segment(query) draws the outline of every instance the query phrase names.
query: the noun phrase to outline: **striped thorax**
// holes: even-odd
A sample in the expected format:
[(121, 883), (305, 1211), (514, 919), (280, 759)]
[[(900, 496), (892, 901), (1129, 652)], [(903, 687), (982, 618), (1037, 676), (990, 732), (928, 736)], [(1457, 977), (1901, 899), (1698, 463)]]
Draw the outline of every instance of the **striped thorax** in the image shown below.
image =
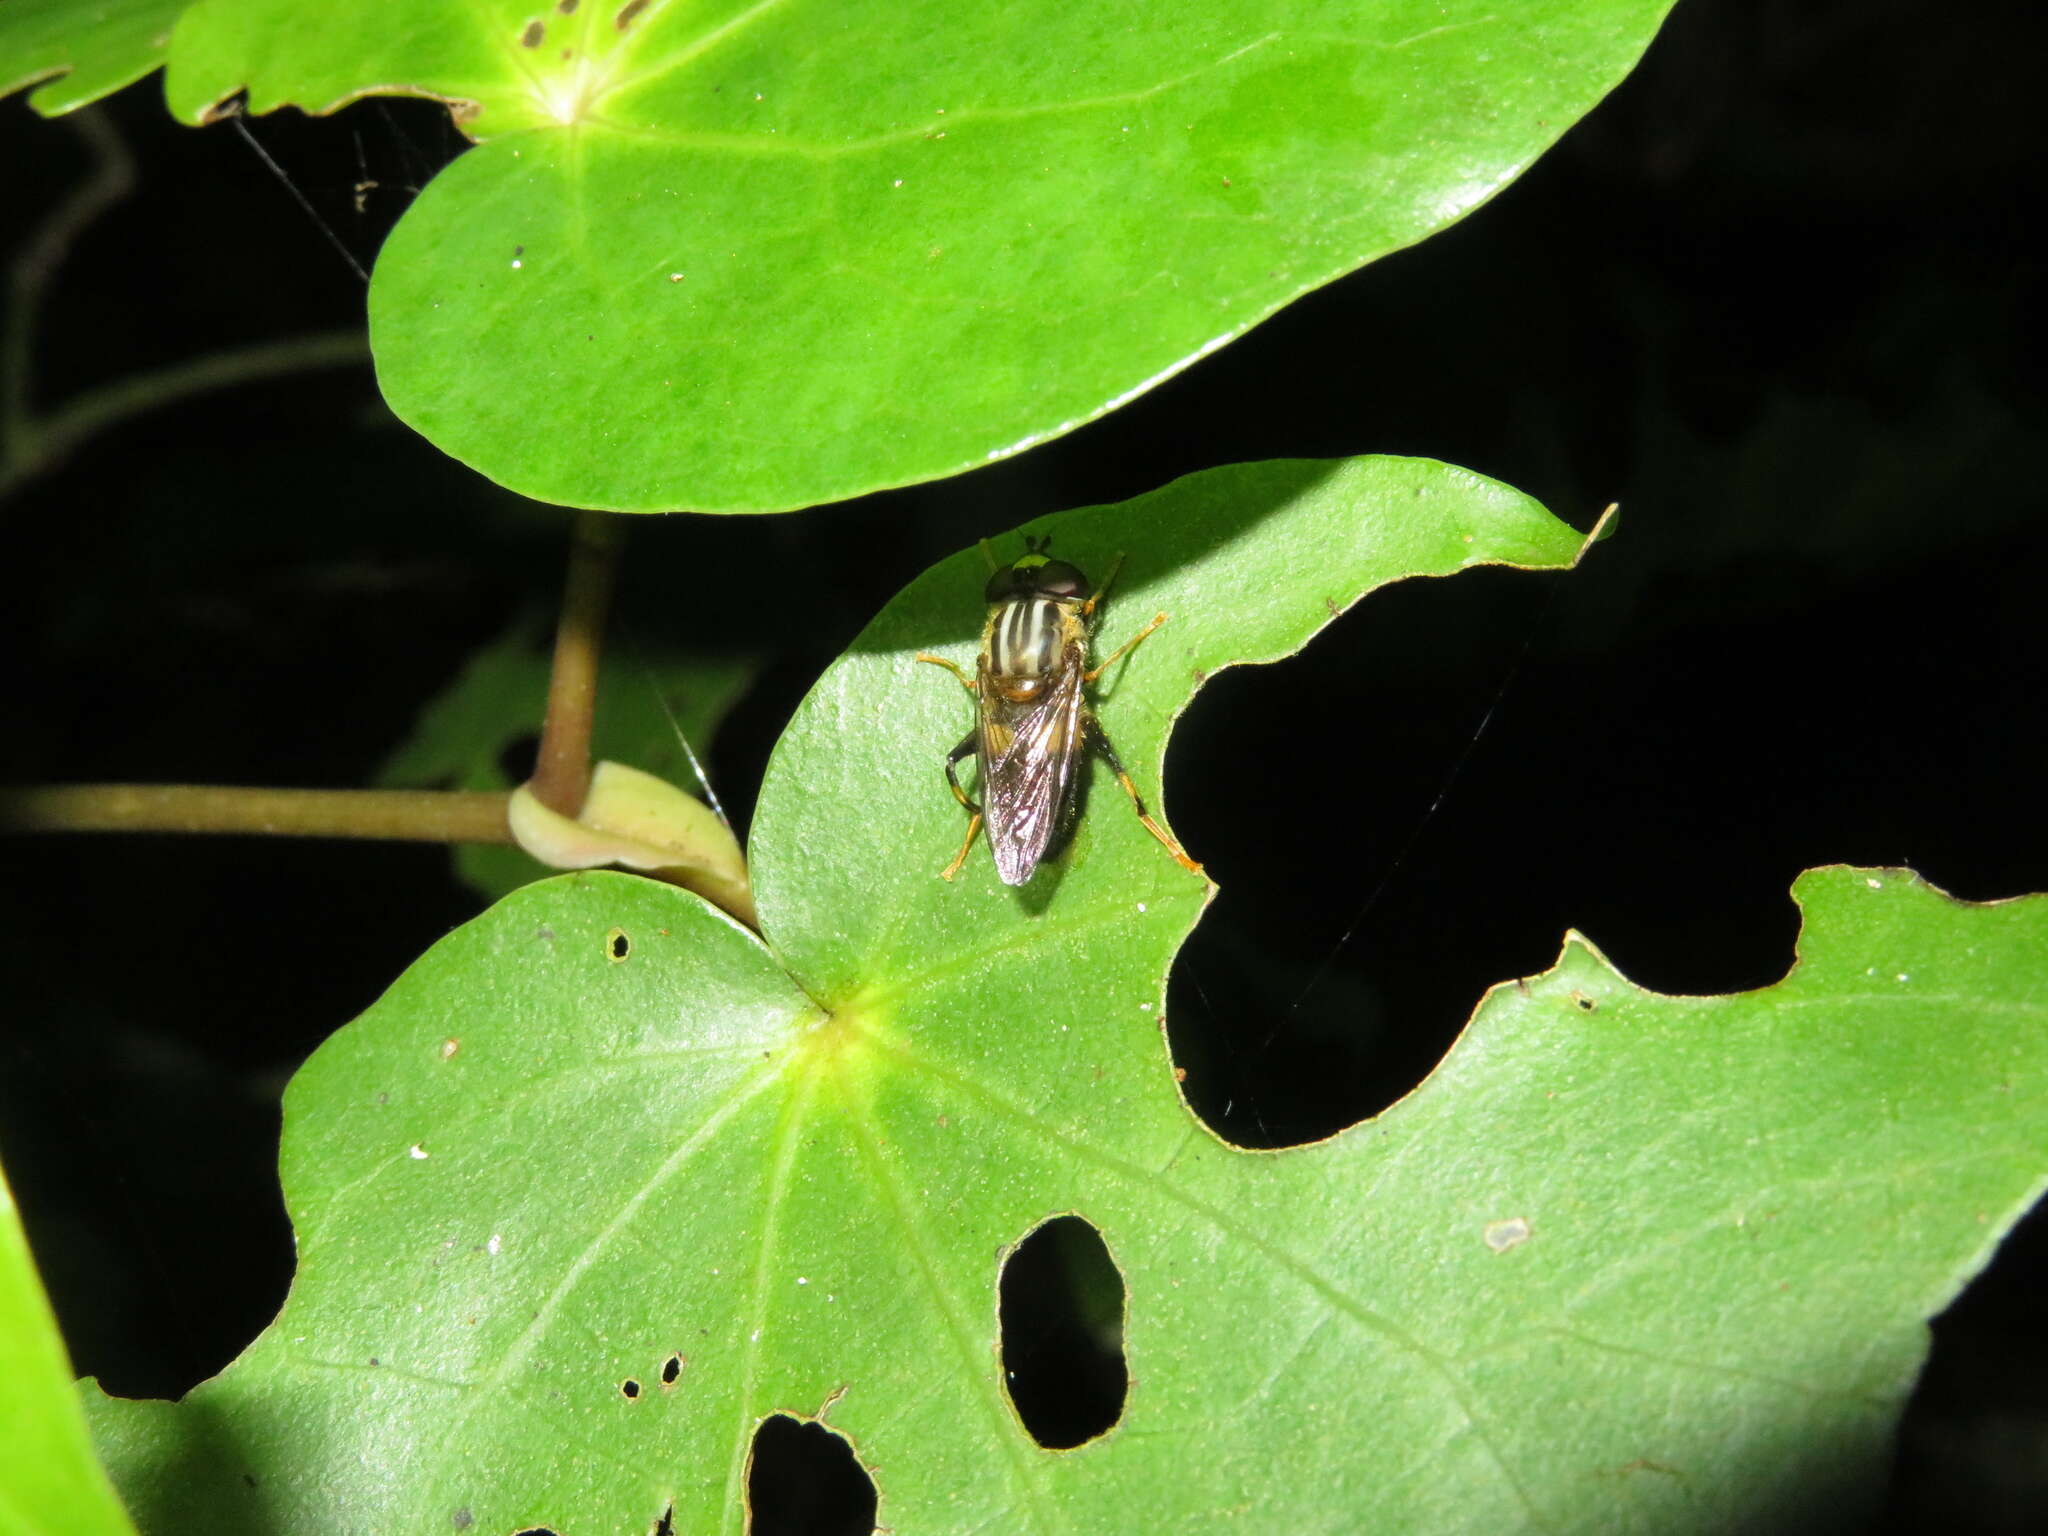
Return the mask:
[(992, 686), (1014, 704), (1036, 699), (1063, 667), (1074, 661), (1066, 655), (1069, 645), (1081, 645), (1085, 656), (1086, 630), (1082, 598), (1060, 598), (1035, 594), (1007, 599), (992, 605), (984, 635), (984, 668)]

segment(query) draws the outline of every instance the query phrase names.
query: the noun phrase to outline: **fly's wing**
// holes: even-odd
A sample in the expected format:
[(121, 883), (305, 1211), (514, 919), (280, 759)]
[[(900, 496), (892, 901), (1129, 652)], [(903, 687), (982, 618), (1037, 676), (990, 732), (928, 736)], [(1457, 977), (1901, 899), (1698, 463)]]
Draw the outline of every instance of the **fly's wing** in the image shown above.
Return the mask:
[(1024, 705), (1005, 701), (985, 677), (980, 688), (979, 747), (982, 798), (990, 847), (1002, 882), (1018, 886), (1029, 878), (1065, 812), (1086, 747), (1082, 703), (1083, 657), (1070, 655), (1051, 690)]

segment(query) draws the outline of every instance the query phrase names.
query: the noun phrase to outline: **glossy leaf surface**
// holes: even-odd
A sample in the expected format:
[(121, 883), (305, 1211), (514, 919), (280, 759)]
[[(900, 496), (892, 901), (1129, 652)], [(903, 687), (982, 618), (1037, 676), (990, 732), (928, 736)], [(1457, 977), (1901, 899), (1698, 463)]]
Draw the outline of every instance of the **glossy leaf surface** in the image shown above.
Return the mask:
[(65, 1347), (40, 1282), (7, 1180), (0, 1174), (0, 1449), (0, 1536), (132, 1536), (133, 1529), (94, 1454), (72, 1384)]
[(178, 30), (168, 84), (173, 110), (196, 122), (245, 84), (257, 112), (291, 102), (318, 112), (374, 91), (448, 99), (481, 144), (431, 183), (383, 248), (371, 292), (372, 338), (384, 393), (401, 416), (453, 455), (532, 497), (623, 510), (777, 511), (956, 472), (1073, 428), (1177, 371), (1310, 289), (1454, 221), (1497, 192), (1623, 76), (1662, 20), (1666, 0), (1528, 0), (1512, 6), (1391, 0), (1134, 0), (1111, 11), (1052, 2), (909, 6), (884, 0), (725, 0), (712, 4), (409, 0), (395, 7), (305, 7), (283, 0), (202, 0)]
[(55, 116), (100, 99), (136, 81), (163, 64), (174, 24), (191, 0), (5, 0), (0, 5), (0, 97), (33, 85), (28, 104), (45, 116)]
[[(1804, 878), (1801, 962), (1782, 985), (1732, 998), (1665, 998), (1637, 990), (1577, 939), (1549, 974), (1497, 987), (1432, 1079), (1376, 1119), (1317, 1146), (1250, 1154), (1218, 1143), (1181, 1104), (1158, 1025), (1166, 970), (1205, 895), (1136, 824), (1102, 773), (1070, 849), (1021, 890), (1002, 887), (980, 852), (953, 886), (934, 878), (962, 827), (937, 765), (970, 713), (963, 690), (914, 651), (969, 652), (985, 568), (970, 550), (914, 581), (817, 685), (777, 749), (756, 818), (754, 855), (766, 943), (687, 896), (616, 874), (566, 877), (524, 889), (441, 943), (313, 1059), (289, 1089), (283, 1171), (302, 1263), (287, 1310), (238, 1362), (179, 1405), (94, 1402), (100, 1437), (147, 1529), (243, 1532), (363, 1529), (742, 1530), (747, 1451), (765, 1414), (819, 1415), (851, 1441), (882, 1494), (878, 1522), (897, 1532), (1227, 1530), (1466, 1529), (1734, 1530), (1805, 1518), (1795, 1495), (1850, 1503), (1873, 1486), (1933, 1313), (1981, 1263), (2048, 1170), (2048, 1017), (2030, 997), (2048, 949), (2044, 903), (1963, 908), (1900, 873), (1827, 870)], [(1170, 716), (1217, 666), (1284, 655), (1370, 587), (1487, 560), (1563, 564), (1578, 538), (1511, 491), (1426, 461), (1251, 465), (1032, 525), (1090, 573), (1129, 551), (1101, 625), (1104, 651), (1157, 610), (1169, 620), (1098, 687), (1100, 714), (1141, 784), (1154, 789)], [(995, 1292), (1005, 1252), (1061, 1212), (1094, 1225), (1128, 1286), (1129, 1395), (1116, 1428), (1074, 1452), (1042, 1451), (1013, 1417), (997, 1352)]]

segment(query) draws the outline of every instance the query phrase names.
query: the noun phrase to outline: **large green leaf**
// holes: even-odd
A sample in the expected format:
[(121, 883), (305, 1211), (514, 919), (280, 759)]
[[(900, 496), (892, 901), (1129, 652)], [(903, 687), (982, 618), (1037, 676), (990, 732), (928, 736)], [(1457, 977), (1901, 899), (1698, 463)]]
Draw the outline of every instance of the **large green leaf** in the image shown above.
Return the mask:
[(71, 1380), (65, 1348), (43, 1293), (8, 1183), (0, 1173), (0, 1536), (132, 1536), (133, 1529), (93, 1452)]
[(196, 121), (245, 84), (251, 107), (325, 110), (372, 91), (447, 98), (482, 144), (427, 187), (381, 252), (371, 292), (372, 339), (385, 396), (401, 416), (459, 459), (535, 498), (616, 509), (779, 510), (954, 472), (1072, 429), (1186, 366), (1308, 290), (1454, 221), (1498, 191), (1619, 80), (1649, 42), (1669, 0), (1207, 0), (1127, 0), (1112, 10), (1048, 0), (916, 6), (896, 0), (721, 0), (693, 7), (641, 0), (402, 0), (397, 5), (307, 7), (292, 0), (201, 0), (177, 30), (168, 85), (173, 110)]
[(28, 99), (34, 109), (48, 116), (60, 115), (113, 93), (162, 65), (175, 22), (191, 0), (0, 0), (0, 97), (41, 82)]
[[(911, 656), (925, 645), (966, 654), (984, 568), (971, 550), (913, 582), (820, 682), (777, 749), (755, 823), (764, 943), (687, 894), (603, 873), (529, 886), (441, 943), (313, 1059), (288, 1090), (283, 1168), (302, 1264), (285, 1312), (236, 1364), (177, 1406), (92, 1400), (104, 1451), (150, 1530), (510, 1530), (739, 1531), (748, 1445), (764, 1414), (823, 1415), (859, 1449), (894, 1532), (1219, 1530), (1751, 1530), (1806, 1515), (1785, 1500), (1869, 1490), (1926, 1341), (1923, 1322), (1981, 1262), (2048, 1169), (2048, 1019), (2028, 998), (2048, 954), (2048, 906), (1961, 907), (1903, 874), (1833, 870), (1804, 878), (1801, 963), (1782, 985), (1733, 998), (1663, 998), (1634, 988), (1577, 938), (1550, 973), (1497, 987), (1431, 1080), (1371, 1122), (1315, 1146), (1252, 1154), (1218, 1143), (1179, 1100), (1159, 1029), (1165, 972), (1206, 891), (1144, 834), (1102, 776), (1070, 850), (1020, 890), (1001, 886), (979, 853), (955, 885), (934, 878), (962, 824), (936, 766), (969, 714), (958, 684)], [(1154, 788), (1170, 715), (1218, 665), (1284, 654), (1371, 586), (1486, 560), (1562, 564), (1576, 540), (1520, 496), (1440, 464), (1375, 461), (1247, 466), (1033, 526), (1091, 572), (1127, 549), (1103, 638), (1166, 609), (1168, 623), (1103, 681), (1101, 714), (1140, 782)], [(1005, 1252), (1048, 1217), (1068, 1211), (1099, 1228), (1128, 1286), (1129, 1399), (1116, 1429), (1074, 1452), (1040, 1450), (1012, 1414), (997, 1353), (995, 1292)]]

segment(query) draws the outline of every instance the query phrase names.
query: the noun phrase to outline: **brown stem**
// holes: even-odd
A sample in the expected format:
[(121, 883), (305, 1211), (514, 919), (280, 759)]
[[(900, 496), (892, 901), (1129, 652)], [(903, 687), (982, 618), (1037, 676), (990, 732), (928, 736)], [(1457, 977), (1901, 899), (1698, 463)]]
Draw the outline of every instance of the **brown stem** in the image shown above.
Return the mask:
[(127, 195), (134, 185), (134, 162), (108, 118), (96, 108), (86, 108), (65, 119), (93, 158), (89, 173), (37, 227), (8, 265), (6, 322), (0, 325), (0, 435), (10, 461), (34, 458), (38, 431), (30, 400), (30, 368), (36, 319), (46, 292), (76, 239), (104, 212)]
[(535, 770), (527, 785), (543, 806), (573, 820), (580, 812), (589, 788), (591, 743), (602, 642), (622, 544), (623, 526), (617, 516), (587, 511), (576, 514), (565, 592), (558, 626), (543, 730)]
[(47, 416), (19, 420), (0, 459), (0, 500), (36, 476), (49, 472), (88, 439), (126, 420), (200, 393), (315, 368), (363, 364), (371, 360), (367, 340), (360, 330), (312, 334), (222, 351), (143, 373), (80, 394)]
[(101, 831), (241, 834), (503, 844), (513, 842), (505, 814), (509, 796), (502, 792), (452, 792), (413, 790), (314, 790), (195, 785), (83, 784), (0, 788), (0, 834)]
[(32, 384), (34, 338), (43, 301), (76, 240), (109, 208), (133, 190), (134, 170), (131, 156), (108, 119), (90, 107), (65, 119), (93, 156), (88, 174), (34, 231), (8, 264), (5, 320), (0, 322), (0, 501), (37, 476), (54, 469), (83, 442), (129, 418), (200, 393), (313, 368), (368, 362), (368, 343), (361, 330), (321, 333), (225, 350), (87, 390), (47, 414), (36, 413)]

